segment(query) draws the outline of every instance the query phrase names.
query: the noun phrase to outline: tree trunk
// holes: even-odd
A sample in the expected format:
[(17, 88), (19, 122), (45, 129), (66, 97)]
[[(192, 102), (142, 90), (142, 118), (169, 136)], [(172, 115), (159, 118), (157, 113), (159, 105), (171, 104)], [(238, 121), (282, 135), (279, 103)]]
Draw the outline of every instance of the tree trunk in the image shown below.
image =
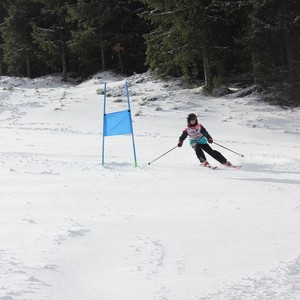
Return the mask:
[(205, 33), (204, 32), (203, 37), (202, 53), (203, 59), (203, 66), (205, 82), (205, 89), (209, 92), (211, 92), (213, 88), (211, 71), (210, 64), (208, 56), (207, 46)]
[(65, 82), (67, 82), (67, 65), (66, 50), (66, 46), (64, 42), (63, 43), (63, 44), (61, 48), (61, 55), (62, 71), (62, 80)]
[(31, 78), (31, 71), (30, 64), (30, 60), (28, 55), (26, 55), (26, 69), (27, 77), (30, 78)]
[[(62, 80), (65, 82), (67, 82), (67, 50), (65, 34), (64, 30), (61, 29), (60, 32), (60, 40), (61, 46), (60, 50), (62, 69)], [(65, 24), (64, 19), (65, 18), (61, 13), (59, 16), (59, 26), (60, 24), (61, 28), (65, 28)]]
[(251, 56), (252, 72), (254, 83), (262, 87), (265, 87), (265, 82), (263, 73), (262, 68), (263, 68), (262, 65), (260, 57), (256, 51), (252, 51)]
[(118, 58), (120, 66), (120, 71), (122, 75), (123, 73), (123, 67), (122, 58), (120, 53), (116, 54), (118, 55)]
[(295, 68), (294, 70), (295, 62), (294, 55), (289, 31), (288, 24), (286, 17), (287, 12), (286, 9), (286, 2), (281, 0), (280, 5), (279, 18), (281, 25), (283, 29), (283, 35), (285, 46), (286, 52), (286, 56), (288, 67), (288, 76), (291, 83), (295, 80)]
[(106, 69), (105, 56), (104, 48), (104, 44), (102, 42), (101, 47), (101, 56), (102, 70), (105, 70)]

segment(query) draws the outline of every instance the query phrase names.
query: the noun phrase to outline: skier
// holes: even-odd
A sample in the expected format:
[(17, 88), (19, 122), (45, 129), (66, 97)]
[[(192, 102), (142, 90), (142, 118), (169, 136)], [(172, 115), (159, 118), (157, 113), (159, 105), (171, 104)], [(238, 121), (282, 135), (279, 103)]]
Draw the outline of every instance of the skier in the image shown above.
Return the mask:
[(177, 146), (181, 147), (185, 139), (189, 136), (190, 141), (190, 145), (192, 146), (195, 151), (196, 155), (200, 162), (202, 166), (207, 167), (211, 167), (209, 163), (206, 159), (206, 157), (203, 150), (211, 156), (216, 160), (222, 164), (226, 166), (231, 167), (232, 165), (221, 153), (217, 151), (212, 149), (208, 143), (213, 143), (213, 139), (202, 125), (198, 123), (197, 117), (194, 113), (190, 113), (187, 118), (187, 128), (185, 128), (180, 137)]

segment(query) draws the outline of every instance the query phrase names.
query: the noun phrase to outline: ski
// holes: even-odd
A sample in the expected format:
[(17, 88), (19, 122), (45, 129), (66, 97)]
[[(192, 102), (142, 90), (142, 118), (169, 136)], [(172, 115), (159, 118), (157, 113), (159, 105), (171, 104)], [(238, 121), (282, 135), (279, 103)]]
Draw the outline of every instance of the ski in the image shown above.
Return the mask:
[(238, 169), (238, 170), (242, 168), (242, 165), (236, 165), (234, 166), (233, 167), (233, 168)]
[(239, 170), (240, 170), (242, 166), (240, 165), (236, 166), (233, 166), (234, 169)]
[[(242, 165), (230, 165), (228, 166), (224, 165), (225, 167), (234, 169), (238, 170), (241, 169)], [(211, 166), (210, 164), (204, 165), (201, 164), (201, 167), (208, 168), (214, 170), (215, 170), (219, 167), (215, 166)]]
[(210, 166), (207, 168), (213, 169), (211, 170), (216, 170), (217, 168), (217, 166)]
[(239, 165), (234, 165), (230, 162), (228, 161), (224, 164), (222, 164), (226, 167), (236, 169), (238, 170), (239, 169), (243, 166)]
[(217, 166), (205, 165), (207, 166), (201, 165), (202, 167), (207, 168), (214, 170), (218, 169), (217, 168)]
[(242, 166), (240, 165), (230, 165), (232, 166), (227, 166), (225, 167), (232, 168), (237, 170), (241, 169)]

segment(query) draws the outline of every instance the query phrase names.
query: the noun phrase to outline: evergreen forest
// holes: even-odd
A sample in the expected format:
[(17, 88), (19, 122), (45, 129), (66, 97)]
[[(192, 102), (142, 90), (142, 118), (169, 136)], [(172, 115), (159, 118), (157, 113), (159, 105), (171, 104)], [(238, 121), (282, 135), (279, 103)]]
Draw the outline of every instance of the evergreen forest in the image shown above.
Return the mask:
[(0, 75), (35, 77), (58, 72), (62, 75), (62, 80), (67, 81), (70, 76), (87, 77), (101, 70), (110, 70), (126, 75), (152, 70), (161, 78), (181, 77), (187, 83), (201, 79), (207, 92), (213, 94), (217, 89), (234, 83), (240, 87), (250, 87), (261, 94), (264, 99), (275, 104), (290, 106), (300, 106), (300, 0), (133, 0), (0, 0)]

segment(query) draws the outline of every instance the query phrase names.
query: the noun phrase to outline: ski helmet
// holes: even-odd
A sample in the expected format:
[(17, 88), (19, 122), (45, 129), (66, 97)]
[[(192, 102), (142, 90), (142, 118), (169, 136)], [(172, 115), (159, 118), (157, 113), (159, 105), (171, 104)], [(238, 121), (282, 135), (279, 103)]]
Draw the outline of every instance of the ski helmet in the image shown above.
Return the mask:
[(197, 116), (193, 113), (192, 113), (188, 115), (187, 119), (187, 123), (190, 124), (190, 121), (193, 120), (197, 120)]

